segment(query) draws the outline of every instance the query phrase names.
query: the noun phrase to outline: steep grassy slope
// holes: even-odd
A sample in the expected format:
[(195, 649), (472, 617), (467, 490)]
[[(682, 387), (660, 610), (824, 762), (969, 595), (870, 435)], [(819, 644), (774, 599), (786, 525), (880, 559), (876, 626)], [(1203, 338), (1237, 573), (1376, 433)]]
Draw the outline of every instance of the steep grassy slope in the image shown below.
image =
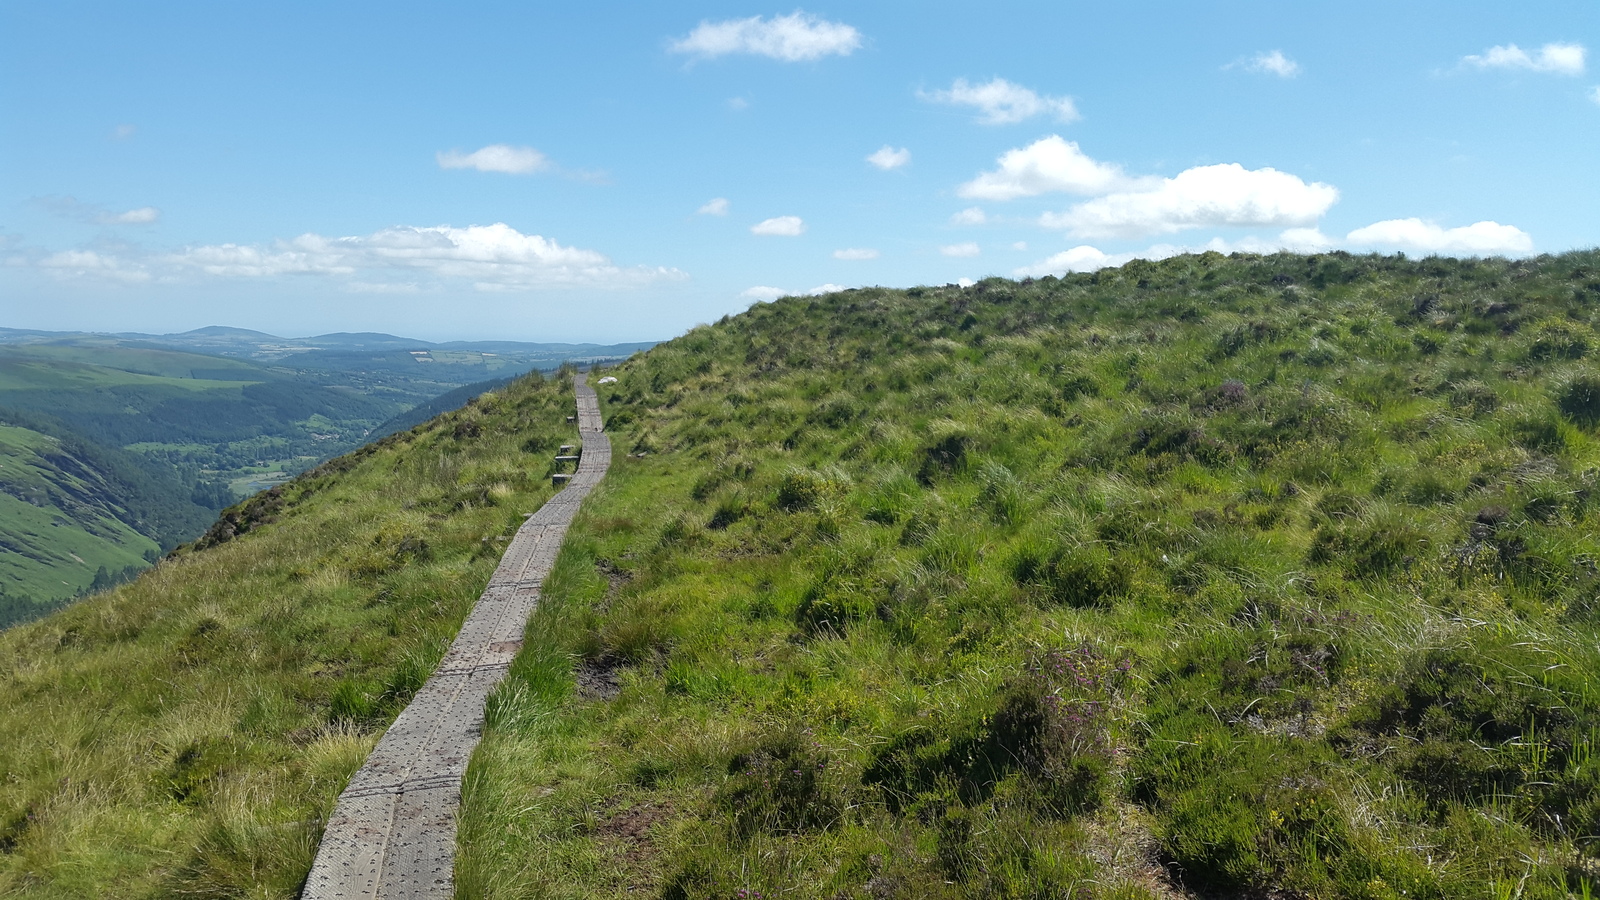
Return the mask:
[(148, 472), (127, 454), (90, 443), (54, 423), (0, 409), (0, 551), (0, 627), (37, 616), (59, 602), (91, 589), (98, 590), (149, 565), (160, 553), (206, 528), (215, 513), (189, 501), (188, 489), (175, 478)]
[(202, 540), (136, 580), (0, 637), (0, 894), (34, 897), (290, 897), (298, 893), (332, 802), (381, 730), (432, 670), (498, 561), (504, 538), (549, 495), (550, 455), (577, 434), (563, 419), (572, 406), (570, 380), (544, 382), (534, 375), (426, 425), (340, 459), (229, 510)]
[(1331, 256), (1185, 257), (1066, 278), (785, 299), (685, 335), (611, 371), (621, 380), (602, 394), (619, 459), (573, 530), (518, 664), (491, 703), (490, 726), (468, 779), (457, 876), (466, 897), (603, 897), (634, 890), (665, 897), (1158, 897), (1590, 897), (1600, 851), (1599, 559), (1600, 377), (1589, 358), (1599, 353), (1600, 253), (1521, 262)]

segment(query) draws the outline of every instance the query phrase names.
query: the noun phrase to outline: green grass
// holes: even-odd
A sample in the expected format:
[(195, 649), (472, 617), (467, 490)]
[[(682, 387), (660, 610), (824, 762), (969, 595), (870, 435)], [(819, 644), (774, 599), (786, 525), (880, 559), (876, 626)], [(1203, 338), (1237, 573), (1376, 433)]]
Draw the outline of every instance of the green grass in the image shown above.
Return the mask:
[[(1521, 263), (1358, 257), (1184, 257), (1069, 278), (785, 299), (691, 333), (610, 371), (621, 382), (601, 393), (619, 460), (576, 523), (514, 672), (491, 701), (489, 729), (470, 770), (461, 827), (458, 897), (610, 897), (632, 889), (663, 897), (1164, 897), (1185, 889), (1220, 896), (1559, 898), (1592, 891), (1600, 831), (1596, 619), (1600, 382), (1588, 381), (1600, 263), (1592, 252)], [(607, 672), (621, 687), (614, 700), (594, 688)]]
[[(1074, 897), (1558, 898), (1591, 896), (1600, 864), (1600, 644), (1600, 430), (1600, 253), (1511, 262), (1335, 255), (1189, 256), (1066, 278), (789, 298), (693, 331), (609, 371), (621, 381), (600, 391), (617, 461), (574, 524), (467, 775), (456, 875), (459, 897), (1061, 898)], [(501, 394), (233, 508), (197, 547), (126, 587), (0, 637), (1, 891), (40, 896), (293, 896), (342, 781), (436, 660), (517, 522), (548, 495), (549, 451), (568, 441), (569, 385), (517, 382)]]
[(532, 380), (305, 475), (290, 485), (229, 510), (199, 550), (185, 550), (126, 586), (92, 597), (38, 622), (0, 632), (0, 887), (0, 894), (36, 897), (295, 897), (332, 803), (377, 736), (432, 670), (497, 563), (506, 536), (549, 495), (550, 452), (576, 435), (562, 420), (571, 406), (570, 383)]
[(95, 502), (104, 491), (93, 471), (55, 465), (45, 458), (61, 454), (60, 442), (47, 435), (18, 426), (0, 425), (0, 542), (6, 550), (0, 557), (0, 595), (6, 598), (6, 609), (0, 612), (1, 625), (22, 618), (31, 605), (47, 608), (50, 604), (89, 589), (100, 569), (113, 574), (147, 566), (147, 556), (159, 552), (159, 544)]

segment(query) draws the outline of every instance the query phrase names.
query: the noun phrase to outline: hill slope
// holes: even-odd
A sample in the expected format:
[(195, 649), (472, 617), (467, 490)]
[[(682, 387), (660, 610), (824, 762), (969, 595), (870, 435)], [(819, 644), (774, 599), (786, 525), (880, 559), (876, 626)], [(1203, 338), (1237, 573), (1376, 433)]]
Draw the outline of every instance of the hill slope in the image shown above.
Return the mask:
[[(1563, 897), (1592, 893), (1600, 822), (1596, 621), (1600, 379), (1592, 364), (1600, 253), (1518, 262), (1202, 254), (1066, 278), (785, 299), (688, 334), (620, 365), (602, 397), (618, 460), (573, 527), (467, 777), (457, 874), (460, 897), (855, 897)], [(198, 548), (128, 585), (0, 637), (0, 888), (47, 896), (293, 896), (340, 784), (429, 667), (495, 562), (495, 540), (547, 494), (548, 449), (565, 440), (566, 385), (525, 381), (230, 511)]]
[(375, 738), (431, 671), (497, 563), (504, 537), (549, 495), (550, 454), (577, 434), (563, 423), (572, 387), (531, 378), (416, 430), (393, 436), (229, 509), (200, 542), (207, 550), (184, 549), (127, 585), (86, 599), (43, 620), (0, 633), (0, 895), (78, 898), (294, 896), (310, 865), (323, 817)]
[(1600, 867), (1599, 648), (1597, 642), (1600, 374), (1590, 363), (1600, 302), (1600, 253), (1513, 263), (1332, 256), (1185, 257), (1066, 278), (785, 299), (689, 334), (618, 367), (604, 403), (621, 460), (575, 530), (518, 666), (499, 694), (468, 785), (458, 875), (464, 896), (859, 897), (1542, 897), (1588, 896)]

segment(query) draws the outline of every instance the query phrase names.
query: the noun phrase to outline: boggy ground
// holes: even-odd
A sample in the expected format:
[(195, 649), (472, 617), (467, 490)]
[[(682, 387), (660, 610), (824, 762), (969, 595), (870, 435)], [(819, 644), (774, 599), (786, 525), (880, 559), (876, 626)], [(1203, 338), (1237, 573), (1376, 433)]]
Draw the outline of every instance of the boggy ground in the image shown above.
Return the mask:
[(600, 392), (619, 458), (575, 525), (514, 671), (491, 701), (489, 729), (467, 779), (457, 894), (469, 898), (657, 896), (667, 898), (1588, 897), (1600, 867), (1596, 695), (1600, 422), (1599, 253), (1515, 262), (1211, 253), (1056, 279), (789, 298), (691, 332), (611, 371), (620, 381)]

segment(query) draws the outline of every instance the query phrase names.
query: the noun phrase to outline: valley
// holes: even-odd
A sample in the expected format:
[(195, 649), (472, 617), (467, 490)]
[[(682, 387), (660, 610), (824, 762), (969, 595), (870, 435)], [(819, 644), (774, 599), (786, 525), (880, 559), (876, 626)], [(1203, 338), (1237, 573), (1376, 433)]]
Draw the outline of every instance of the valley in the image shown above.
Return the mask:
[[(586, 360), (622, 357), (645, 345), (597, 346), (504, 342), (433, 344), (383, 334), (337, 335), (292, 340), (240, 329), (209, 328), (178, 335), (108, 335), (0, 330), (0, 420), (9, 423), (0, 450), (7, 458), (0, 472), (0, 547), (0, 584), (8, 613), (0, 613), (0, 624), (27, 618), (86, 592), (130, 576), (176, 545), (197, 536), (221, 509), (404, 425), (414, 409), (440, 411), (494, 386), (535, 368), (553, 368), (569, 357)], [(129, 504), (156, 503), (168, 512), (160, 521), (130, 513)], [(127, 476), (106, 478), (107, 464)], [(77, 451), (61, 450), (63, 438)]]

